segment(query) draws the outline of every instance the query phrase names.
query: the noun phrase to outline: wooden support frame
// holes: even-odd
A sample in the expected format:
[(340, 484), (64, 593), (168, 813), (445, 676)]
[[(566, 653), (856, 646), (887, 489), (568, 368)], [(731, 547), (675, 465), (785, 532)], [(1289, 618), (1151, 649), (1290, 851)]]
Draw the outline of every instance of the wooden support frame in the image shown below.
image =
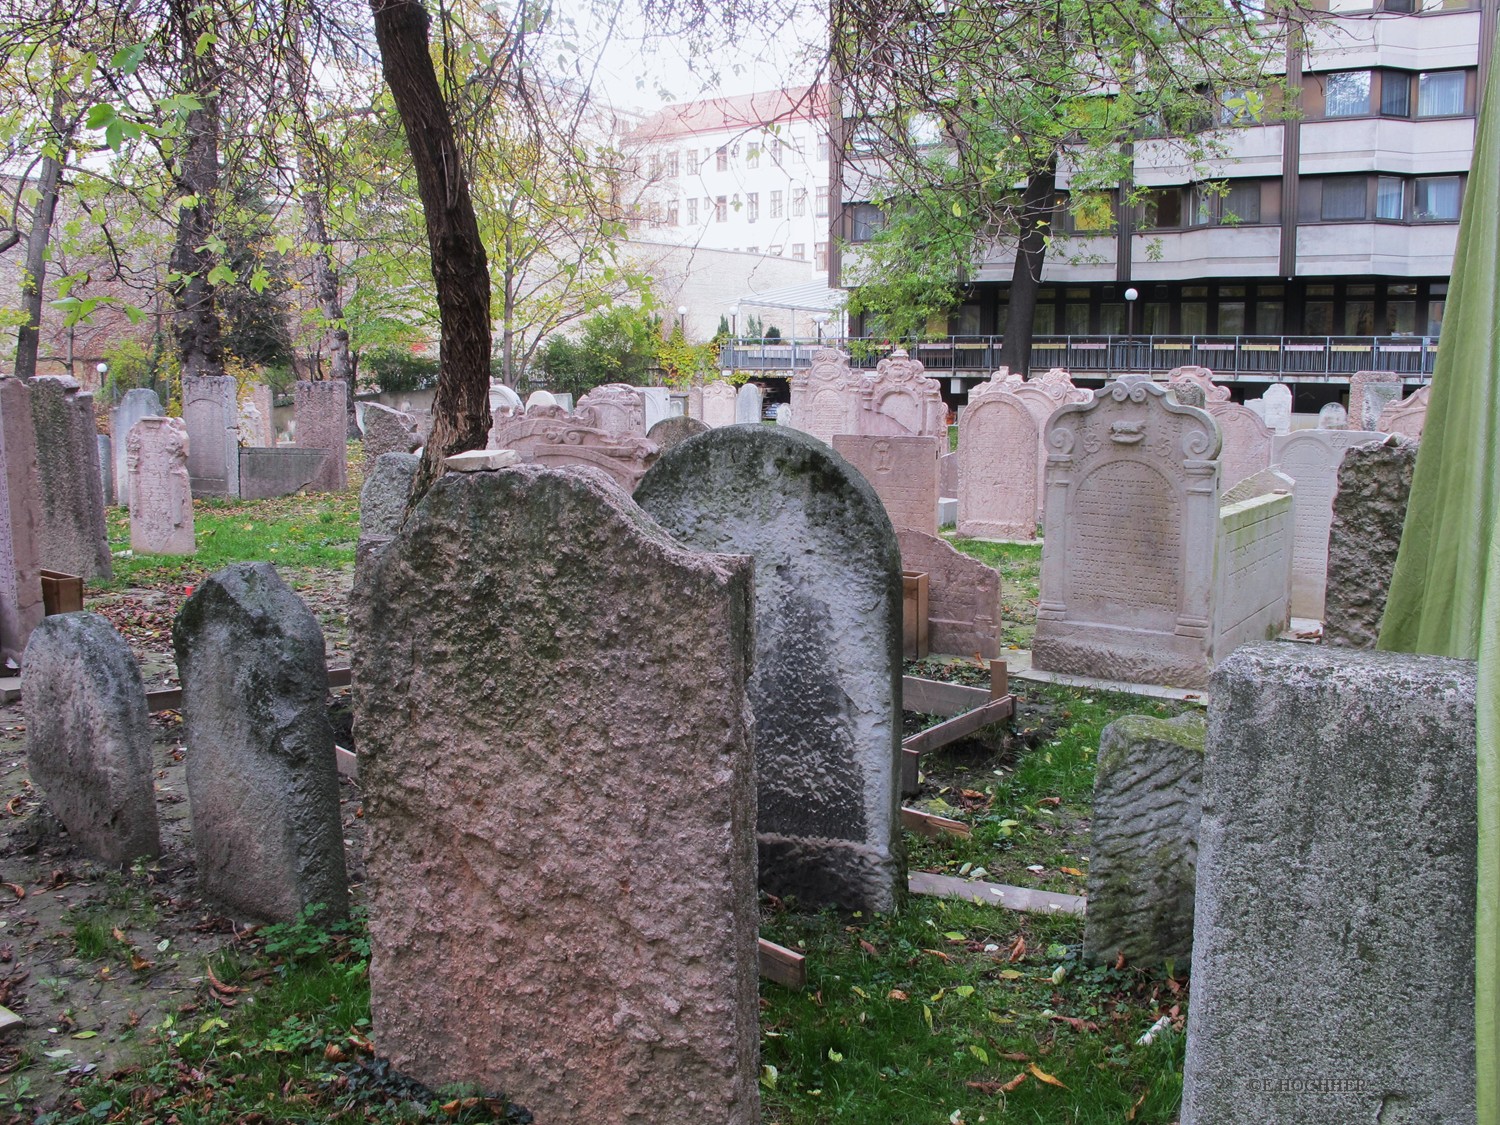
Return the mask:
[(904, 740), (902, 745), (901, 792), (904, 797), (918, 792), (920, 758), (922, 753), (947, 745), (984, 727), (1014, 716), (1016, 702), (1008, 689), (1008, 666), (1004, 660), (990, 661), (991, 684), (989, 690), (903, 676), (903, 709), (950, 716), (947, 720)]
[(929, 653), (929, 576), (926, 572), (903, 571), (903, 650), (905, 659), (925, 659)]
[(802, 954), (760, 937), (759, 942), (759, 973), (761, 977), (795, 990), (802, 990), (807, 984), (806, 957)]
[(916, 833), (928, 837), (951, 836), (961, 838), (972, 838), (972, 828), (965, 823), (915, 809), (904, 807), (900, 810), (903, 827)]

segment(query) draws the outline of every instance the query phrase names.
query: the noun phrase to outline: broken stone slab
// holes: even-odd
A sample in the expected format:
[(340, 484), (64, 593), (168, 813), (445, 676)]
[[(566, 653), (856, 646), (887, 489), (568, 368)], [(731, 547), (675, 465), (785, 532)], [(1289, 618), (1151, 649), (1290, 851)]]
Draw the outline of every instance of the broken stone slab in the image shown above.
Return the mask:
[(479, 449), (448, 456), (444, 460), (444, 470), (451, 472), (476, 472), (503, 469), (520, 463), (522, 454), (512, 449)]
[(1324, 613), (1324, 642), (1333, 645), (1363, 648), (1375, 648), (1403, 530), (1419, 444), (1403, 436), (1395, 435), (1348, 448), (1339, 467), (1329, 537)]
[(360, 569), (371, 555), (381, 549), (396, 533), (403, 518), (421, 458), (415, 453), (387, 453), (378, 458), (366, 477), (360, 493), (360, 531), (356, 549), (356, 572)]

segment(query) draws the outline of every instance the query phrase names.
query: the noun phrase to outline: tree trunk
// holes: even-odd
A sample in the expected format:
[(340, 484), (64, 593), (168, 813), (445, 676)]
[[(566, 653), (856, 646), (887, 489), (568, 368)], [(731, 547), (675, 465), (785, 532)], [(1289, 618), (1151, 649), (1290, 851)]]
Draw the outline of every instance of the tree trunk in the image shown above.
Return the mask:
[(329, 356), (329, 378), (345, 382), (347, 386), (347, 435), (352, 438), (360, 437), (355, 406), (355, 374), (350, 351), (350, 336), (345, 326), (339, 275), (329, 251), (329, 238), (319, 176), (317, 181), (303, 193), (303, 204), (307, 219), (307, 237), (313, 245), (312, 261), (314, 284), (321, 312), (327, 325), (323, 340)]
[(1045, 258), (1046, 240), (1053, 209), (1056, 184), (1056, 157), (1055, 152), (1043, 168), (1036, 171), (1028, 178), (1023, 197), (1020, 238), (1010, 288), (1007, 326), (1003, 336), (999, 362), (1012, 373), (1024, 376), (1028, 372), (1032, 345), (1034, 316)]
[(50, 232), (60, 191), (62, 163), (50, 155), (43, 158), (37, 187), (38, 197), (27, 242), (26, 260), (20, 284), (22, 322), (18, 329), (14, 374), (21, 379), (32, 378), (36, 373), (42, 310), (42, 298)]
[(183, 87), (202, 103), (188, 114), (176, 175), (178, 190), (193, 202), (180, 208), (170, 265), (174, 278), (169, 287), (174, 303), (173, 328), (184, 376), (225, 375), (221, 324), (210, 274), (218, 258), (206, 245), (215, 234), (215, 199), (219, 182), (217, 78), (212, 41), (199, 55), (199, 36), (207, 30), (195, 16), (198, 10), (191, 0), (173, 0), (173, 18), (180, 45)]
[(441, 328), (440, 373), (433, 408), (433, 426), (412, 491), (413, 505), (441, 475), (443, 457), (484, 446), (491, 423), (488, 395), (491, 357), (490, 284), (486, 257), (448, 108), (444, 102), (427, 43), (429, 18), (421, 0), (370, 0), (384, 74), (401, 118), (411, 153), (426, 221)]

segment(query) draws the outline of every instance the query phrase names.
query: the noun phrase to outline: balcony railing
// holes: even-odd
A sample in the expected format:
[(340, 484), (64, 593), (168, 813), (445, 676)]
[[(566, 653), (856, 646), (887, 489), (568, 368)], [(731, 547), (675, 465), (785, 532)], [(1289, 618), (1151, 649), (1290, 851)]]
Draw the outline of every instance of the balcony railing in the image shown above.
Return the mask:
[[(1203, 366), (1225, 379), (1312, 381), (1341, 380), (1360, 370), (1389, 370), (1424, 383), (1432, 374), (1438, 342), (1436, 337), (1109, 335), (1087, 336), (1048, 336), (1033, 337), (1030, 362), (1033, 373), (1061, 367), (1076, 375), (1101, 378), (1130, 373), (1164, 374), (1180, 366)], [(871, 368), (892, 349), (883, 341), (866, 338), (766, 341), (742, 339), (730, 341), (721, 349), (721, 365), (727, 369), (789, 372), (808, 368), (817, 349), (832, 347), (852, 354), (851, 366)], [(933, 375), (986, 376), (1000, 365), (1001, 336), (952, 336), (906, 345)]]

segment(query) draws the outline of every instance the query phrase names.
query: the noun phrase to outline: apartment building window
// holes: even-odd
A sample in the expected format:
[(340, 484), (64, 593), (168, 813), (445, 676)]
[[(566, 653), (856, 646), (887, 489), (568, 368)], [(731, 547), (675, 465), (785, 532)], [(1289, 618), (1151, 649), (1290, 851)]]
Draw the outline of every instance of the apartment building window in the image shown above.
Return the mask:
[(1064, 233), (1075, 234), (1107, 233), (1114, 230), (1116, 225), (1115, 198), (1112, 192), (1087, 192), (1061, 193), (1058, 198), (1056, 213), (1058, 226)]
[(666, 224), (675, 227), (680, 226), (680, 216), (679, 201), (676, 199), (667, 200), (666, 207)]
[(1371, 107), (1371, 73), (1367, 71), (1348, 71), (1329, 74), (1323, 80), (1325, 116), (1330, 118), (1362, 116), (1370, 115)]
[(806, 260), (806, 249), (805, 244), (799, 243), (794, 243), (791, 247), (791, 255), (794, 259), (801, 260)]
[(759, 246), (748, 246), (744, 252), (754, 254), (759, 253)]
[(728, 214), (727, 197), (721, 195), (716, 198), (714, 205), (714, 221), (717, 223), (722, 223), (727, 221)]
[(818, 159), (825, 160), (829, 158), (830, 152), (830, 140), (826, 135), (822, 135), (818, 138), (817, 153)]
[(761, 144), (752, 142), (747, 145), (746, 156), (746, 166), (749, 168), (758, 168), (760, 163), (761, 149)]
[(784, 246), (780, 245), (773, 245), (769, 247), (768, 252), (770, 256), (777, 257), (783, 256)]
[(774, 190), (769, 193), (769, 217), (772, 219), (779, 219), (783, 217), (784, 211), (784, 192), (780, 190)]
[(716, 170), (721, 171), (728, 171), (728, 164), (729, 156), (727, 146), (722, 146), (717, 149), (716, 156)]
[(748, 222), (754, 222), (758, 221), (760, 213), (759, 192), (748, 192), (746, 195), (746, 217)]
[(851, 241), (858, 243), (869, 241), (885, 227), (885, 216), (880, 207), (867, 203), (853, 205), (850, 212), (851, 225), (850, 230)]
[(1183, 189), (1179, 187), (1149, 189), (1141, 203), (1141, 220), (1140, 224), (1143, 229), (1177, 229), (1183, 225)]
[(1304, 92), (1309, 118), (1336, 119), (1367, 116), (1377, 113), (1382, 116), (1400, 118), (1424, 118), (1462, 116), (1473, 112), (1472, 71), (1460, 69), (1414, 73), (1400, 70), (1383, 69), (1337, 72), (1314, 76)]
[(704, 219), (706, 222), (710, 215), (714, 213), (715, 208), (713, 199), (709, 197), (703, 197), (703, 213)]
[(680, 170), (679, 153), (674, 150), (668, 154), (666, 164), (666, 174), (672, 178), (677, 178), (680, 174)]
[(660, 153), (652, 153), (650, 157), (650, 176), (653, 180), (660, 177), (662, 169), (662, 158)]
[[(1192, 200), (1187, 221), (1189, 226), (1225, 225), (1258, 225), (1264, 221), (1277, 222), (1275, 201), (1279, 198), (1278, 185), (1258, 180), (1236, 180), (1224, 182), (1193, 185)], [(1273, 198), (1267, 214), (1263, 214), (1263, 196), (1268, 190)]]
[(1418, 75), (1417, 117), (1425, 117), (1462, 115), (1467, 112), (1467, 72), (1460, 70), (1452, 71), (1425, 72)]
[(829, 194), (829, 190), (827, 186), (820, 186), (815, 189), (815, 216), (824, 217), (828, 216)]
[(687, 199), (686, 204), (686, 211), (687, 225), (695, 227), (698, 223), (698, 200), (695, 196)]
[(1405, 183), (1400, 177), (1382, 176), (1377, 178), (1376, 203), (1376, 219), (1399, 221), (1405, 219)]
[(825, 242), (817, 242), (814, 248), (814, 262), (815, 268), (821, 270), (827, 268), (828, 262), (828, 244)]
[(1413, 218), (1420, 221), (1456, 221), (1460, 218), (1461, 202), (1461, 177), (1455, 176), (1417, 177), (1414, 186)]
[(807, 196), (806, 189), (802, 187), (793, 187), (791, 199), (792, 217), (804, 217), (806, 213)]
[(1320, 218), (1325, 221), (1363, 220), (1366, 216), (1367, 192), (1367, 180), (1363, 177), (1334, 177), (1323, 180)]
[(686, 151), (686, 168), (690, 174), (696, 172), (698, 165), (698, 150), (691, 148)]
[(1454, 222), (1459, 219), (1463, 193), (1463, 175), (1448, 175), (1413, 177), (1348, 175), (1304, 178), (1300, 186), (1300, 220), (1307, 223), (1379, 220), (1386, 222)]

